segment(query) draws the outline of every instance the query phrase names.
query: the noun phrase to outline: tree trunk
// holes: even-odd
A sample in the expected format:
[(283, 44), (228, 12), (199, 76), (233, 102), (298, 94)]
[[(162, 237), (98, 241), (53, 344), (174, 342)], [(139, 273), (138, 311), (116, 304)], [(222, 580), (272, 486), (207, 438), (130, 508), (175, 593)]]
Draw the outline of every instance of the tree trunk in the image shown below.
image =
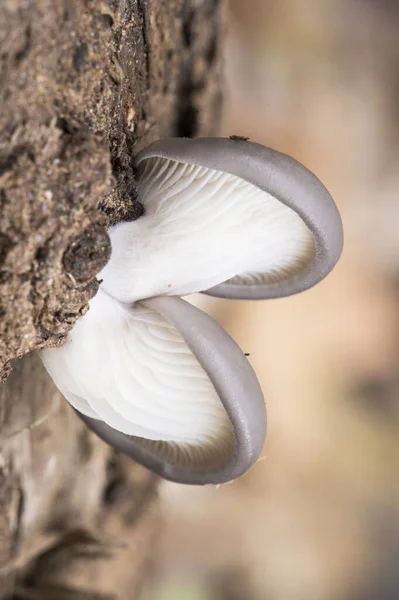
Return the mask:
[(221, 38), (225, 0), (3, 0), (0, 15), (0, 380), (5, 381), (0, 386), (0, 598), (35, 600), (110, 598), (131, 600), (136, 597), (145, 573), (157, 527), (156, 478), (106, 446), (85, 428), (52, 384), (35, 353), (16, 360), (35, 349), (61, 344), (97, 289), (96, 275), (108, 259), (110, 248), (107, 224), (140, 216), (142, 209), (137, 201), (132, 156), (155, 139), (165, 136), (217, 135), (220, 114)]

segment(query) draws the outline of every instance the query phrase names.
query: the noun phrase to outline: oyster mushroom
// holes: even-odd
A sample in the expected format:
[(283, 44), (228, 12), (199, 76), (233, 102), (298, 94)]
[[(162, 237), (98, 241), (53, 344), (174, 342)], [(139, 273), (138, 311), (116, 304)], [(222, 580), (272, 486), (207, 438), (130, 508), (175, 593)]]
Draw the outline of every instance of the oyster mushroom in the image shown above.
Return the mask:
[(69, 341), (61, 347), (41, 351), (42, 360), (57, 386), (91, 429), (112, 446), (167, 479), (187, 484), (212, 484), (225, 482), (240, 476), (252, 466), (262, 450), (266, 428), (266, 416), (264, 399), (254, 371), (237, 345), (219, 325), (203, 312), (177, 297), (159, 297), (129, 305), (121, 303), (100, 290), (90, 303), (90, 309), (71, 331)]
[(311, 287), (324, 278), (335, 265), (342, 251), (343, 239), (341, 219), (333, 200), (323, 184), (306, 168), (291, 157), (252, 142), (226, 138), (171, 138), (158, 140), (137, 156), (139, 198), (145, 209), (145, 215), (133, 222), (118, 224), (110, 230), (112, 245), (111, 259), (100, 275), (104, 280), (104, 287), (122, 302), (133, 302), (138, 299), (159, 295), (185, 295), (199, 290), (212, 295), (234, 298), (264, 299), (291, 295)]
[(135, 221), (116, 225), (110, 229), (111, 259), (99, 275), (103, 282), (86, 315), (76, 323), (65, 346), (42, 351), (42, 359), (57, 386), (93, 431), (110, 444), (167, 479), (183, 483), (198, 484), (221, 483), (238, 477), (253, 465), (262, 450), (266, 427), (265, 405), (257, 379), (246, 358), (228, 334), (208, 316), (176, 296), (202, 291), (210, 294), (238, 298), (269, 298), (289, 295), (307, 289), (325, 277), (334, 266), (342, 250), (342, 223), (331, 196), (316, 177), (293, 159), (265, 147), (242, 140), (193, 138), (159, 140), (137, 157), (139, 196), (146, 213)]

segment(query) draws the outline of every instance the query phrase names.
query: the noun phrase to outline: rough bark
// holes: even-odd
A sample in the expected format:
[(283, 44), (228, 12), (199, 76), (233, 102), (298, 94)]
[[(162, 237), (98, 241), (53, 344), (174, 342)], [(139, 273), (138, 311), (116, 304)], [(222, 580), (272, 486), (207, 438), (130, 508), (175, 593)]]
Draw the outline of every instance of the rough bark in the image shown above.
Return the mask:
[(51, 383), (36, 356), (27, 352), (61, 343), (97, 289), (96, 275), (109, 257), (110, 245), (106, 230), (109, 223), (139, 217), (143, 209), (137, 201), (132, 156), (155, 138), (171, 135), (186, 136), (217, 134), (220, 108), (222, 0), (3, 0), (0, 15), (0, 377), (5, 381), (0, 388), (0, 598), (48, 599), (91, 598), (135, 598), (156, 527), (154, 501), (156, 481), (150, 474), (117, 455), (86, 430)]

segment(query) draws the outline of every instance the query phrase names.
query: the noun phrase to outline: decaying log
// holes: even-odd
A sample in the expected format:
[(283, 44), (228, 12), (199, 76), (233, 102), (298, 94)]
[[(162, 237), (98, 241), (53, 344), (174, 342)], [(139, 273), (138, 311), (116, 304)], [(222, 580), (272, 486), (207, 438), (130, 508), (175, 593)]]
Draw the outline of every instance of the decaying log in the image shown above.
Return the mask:
[(143, 209), (137, 201), (132, 158), (137, 151), (159, 137), (217, 134), (220, 114), (221, 45), (224, 9), (222, 0), (3, 0), (0, 15), (0, 380), (0, 518), (0, 598), (35, 600), (111, 598), (135, 598), (143, 578), (157, 528), (156, 477), (116, 454), (87, 431), (53, 385), (33, 350), (62, 343), (74, 323), (87, 310), (87, 303), (97, 289), (96, 275), (108, 259), (110, 246), (106, 230), (110, 222), (139, 217)]

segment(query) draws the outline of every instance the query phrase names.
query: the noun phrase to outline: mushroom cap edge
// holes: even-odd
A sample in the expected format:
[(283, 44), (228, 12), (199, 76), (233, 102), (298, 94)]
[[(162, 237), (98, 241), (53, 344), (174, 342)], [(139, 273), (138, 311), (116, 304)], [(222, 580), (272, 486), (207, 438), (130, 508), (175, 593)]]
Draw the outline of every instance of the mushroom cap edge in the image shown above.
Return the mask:
[(239, 177), (270, 194), (299, 215), (312, 233), (315, 241), (315, 257), (309, 267), (292, 279), (280, 282), (257, 285), (245, 285), (224, 282), (202, 292), (206, 294), (219, 297), (241, 299), (262, 299), (283, 297), (301, 292), (313, 286), (326, 277), (338, 261), (343, 249), (343, 230), (341, 217), (332, 197), (326, 188), (312, 172), (292, 157), (267, 147), (250, 141), (227, 138), (162, 138), (149, 146), (138, 154), (136, 158), (137, 166), (145, 159), (158, 157), (226, 172)]
[[(266, 434), (266, 409), (262, 392), (255, 374), (250, 364), (234, 340), (212, 319), (200, 310), (180, 298), (164, 296), (145, 300), (145, 304), (162, 314), (173, 325), (178, 329), (184, 339), (211, 380), (218, 394), (232, 424), (234, 437), (234, 451), (232, 456), (226, 463), (213, 467), (190, 467), (171, 464), (142, 444), (139, 437), (126, 435), (114, 429), (101, 420), (93, 419), (76, 411), (78, 415), (94, 433), (117, 450), (125, 454), (165, 479), (178, 483), (193, 485), (219, 484), (233, 480), (247, 472), (255, 463), (262, 451)], [(182, 321), (186, 324), (182, 332)]]

